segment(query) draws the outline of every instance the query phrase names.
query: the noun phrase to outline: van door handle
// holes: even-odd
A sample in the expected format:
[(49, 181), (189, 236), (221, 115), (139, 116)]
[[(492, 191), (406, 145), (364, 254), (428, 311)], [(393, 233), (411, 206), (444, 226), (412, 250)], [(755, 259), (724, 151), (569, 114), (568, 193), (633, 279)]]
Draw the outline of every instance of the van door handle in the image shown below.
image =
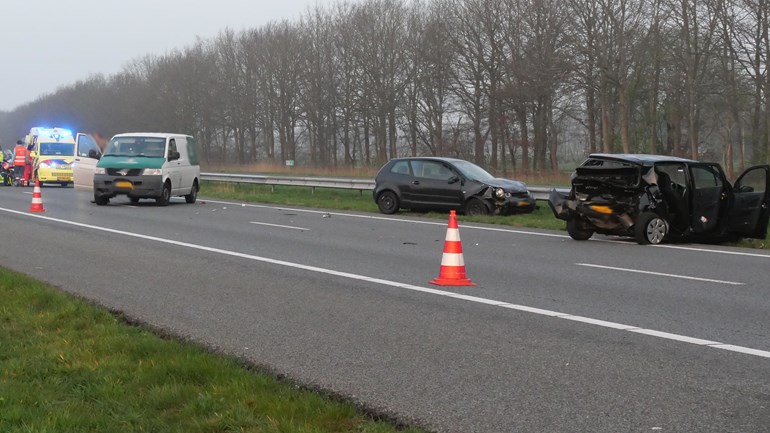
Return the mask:
[(421, 183), (417, 180), (416, 180), (411, 183), (414, 185), (418, 185)]

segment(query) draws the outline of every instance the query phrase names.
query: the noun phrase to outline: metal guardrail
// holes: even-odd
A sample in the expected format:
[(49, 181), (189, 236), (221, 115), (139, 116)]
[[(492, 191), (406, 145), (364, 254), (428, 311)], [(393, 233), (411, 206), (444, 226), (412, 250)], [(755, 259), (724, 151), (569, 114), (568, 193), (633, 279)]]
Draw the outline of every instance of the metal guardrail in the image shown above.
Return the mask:
[[(314, 193), (315, 188), (331, 188), (359, 190), (360, 192), (373, 190), (375, 185), (375, 180), (365, 179), (327, 178), (317, 177), (303, 177), (260, 175), (215, 173), (201, 173), (202, 180), (210, 181), (242, 183), (271, 185), (271, 187), (283, 185), (310, 187)], [(536, 200), (547, 200), (549, 194), (553, 187), (547, 186), (531, 186), (527, 188)], [(558, 191), (567, 193), (570, 190), (563, 188), (557, 188)]]

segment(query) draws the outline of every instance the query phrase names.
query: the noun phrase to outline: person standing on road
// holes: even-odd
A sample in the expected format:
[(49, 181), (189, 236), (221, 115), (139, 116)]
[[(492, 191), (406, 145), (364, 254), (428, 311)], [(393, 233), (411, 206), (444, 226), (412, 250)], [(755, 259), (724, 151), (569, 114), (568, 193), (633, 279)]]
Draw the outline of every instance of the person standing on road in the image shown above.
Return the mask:
[(26, 182), (25, 174), (27, 165), (29, 164), (29, 153), (27, 149), (23, 144), (21, 140), (18, 140), (15, 148), (14, 149), (14, 175), (17, 182), (17, 186), (22, 185)]

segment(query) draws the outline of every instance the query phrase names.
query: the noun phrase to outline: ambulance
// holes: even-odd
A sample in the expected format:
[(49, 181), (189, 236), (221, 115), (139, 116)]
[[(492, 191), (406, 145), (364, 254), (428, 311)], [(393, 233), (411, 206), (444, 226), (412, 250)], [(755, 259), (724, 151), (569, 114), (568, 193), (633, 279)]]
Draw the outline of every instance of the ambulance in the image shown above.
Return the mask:
[(32, 162), (32, 180), (37, 179), (41, 183), (56, 183), (65, 186), (73, 182), (73, 173), (72, 166), (75, 156), (75, 138), (70, 130), (62, 128), (33, 127), (25, 138), (25, 142), (30, 150), (30, 158)]

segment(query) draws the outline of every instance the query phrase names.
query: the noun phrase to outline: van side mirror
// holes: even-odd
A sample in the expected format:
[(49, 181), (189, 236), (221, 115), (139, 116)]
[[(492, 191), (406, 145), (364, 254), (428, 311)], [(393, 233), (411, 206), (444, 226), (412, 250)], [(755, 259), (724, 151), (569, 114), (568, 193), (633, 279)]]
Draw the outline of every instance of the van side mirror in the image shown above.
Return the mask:
[(177, 151), (173, 151), (169, 152), (168, 160), (170, 161), (177, 160), (180, 158), (180, 153)]
[(88, 157), (92, 159), (97, 159), (97, 160), (101, 158), (101, 153), (95, 149), (90, 149), (88, 153)]

